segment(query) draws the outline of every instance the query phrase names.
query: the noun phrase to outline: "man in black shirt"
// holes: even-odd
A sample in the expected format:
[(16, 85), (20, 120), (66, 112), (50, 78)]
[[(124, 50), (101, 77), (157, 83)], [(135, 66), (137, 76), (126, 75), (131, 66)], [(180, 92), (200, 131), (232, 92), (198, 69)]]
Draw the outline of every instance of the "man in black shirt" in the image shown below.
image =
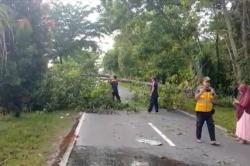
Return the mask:
[(121, 101), (118, 90), (118, 81), (116, 75), (115, 77), (114, 75), (113, 80), (111, 80), (110, 85), (111, 83), (112, 90), (113, 102), (115, 99), (116, 98), (120, 103)]
[(148, 112), (151, 112), (153, 108), (154, 107), (155, 107), (155, 111), (158, 112), (158, 95), (159, 97), (158, 92), (158, 85), (156, 77), (154, 77), (152, 78), (151, 87), (150, 100), (150, 104), (148, 110)]

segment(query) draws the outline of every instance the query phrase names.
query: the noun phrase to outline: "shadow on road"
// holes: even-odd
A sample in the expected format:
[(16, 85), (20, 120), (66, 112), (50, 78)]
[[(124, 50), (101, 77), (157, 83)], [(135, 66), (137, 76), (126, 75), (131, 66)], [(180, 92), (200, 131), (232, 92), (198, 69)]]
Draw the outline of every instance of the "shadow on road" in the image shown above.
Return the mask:
[(137, 151), (134, 149), (114, 149), (106, 148), (86, 147), (82, 146), (80, 147), (75, 147), (71, 154), (70, 161), (68, 162), (68, 166), (187, 166), (187, 164), (167, 158), (168, 157), (158, 157), (154, 155), (145, 153), (143, 152)]

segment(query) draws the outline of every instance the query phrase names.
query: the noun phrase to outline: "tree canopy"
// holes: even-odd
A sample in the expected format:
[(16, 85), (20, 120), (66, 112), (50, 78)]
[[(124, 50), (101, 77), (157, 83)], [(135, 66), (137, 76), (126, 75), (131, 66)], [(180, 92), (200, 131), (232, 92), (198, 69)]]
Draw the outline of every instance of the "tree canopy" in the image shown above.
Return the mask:
[[(60, 93), (50, 94), (53, 89), (49, 91), (45, 85), (50, 80), (56, 84), (53, 85), (60, 87), (58, 84), (64, 78), (53, 79), (52, 75), (57, 75), (66, 76), (70, 78), (72, 74), (66, 75), (62, 74), (65, 72), (73, 73), (78, 72), (74, 79), (80, 79), (81, 75), (80, 71), (85, 72), (91, 72), (96, 73), (95, 61), (98, 57), (97, 52), (98, 48), (95, 38), (101, 37), (101, 30), (99, 25), (88, 20), (88, 16), (94, 10), (81, 4), (75, 5), (64, 4), (57, 2), (50, 4), (45, 4), (40, 0), (1, 0), (0, 11), (0, 58), (1, 62), (0, 67), (1, 71), (0, 76), (0, 106), (11, 111), (15, 111), (17, 116), (21, 110), (28, 107), (33, 110), (46, 108), (54, 102), (48, 95), (60, 95)], [(56, 67), (55, 65), (58, 61), (62, 63), (62, 58), (69, 59), (63, 67)], [(86, 65), (87, 70), (79, 69), (75, 69), (76, 64), (80, 64), (76, 67), (80, 68)], [(51, 70), (48, 67), (49, 62), (53, 64), (55, 69)], [(87, 88), (92, 81), (85, 81)], [(65, 89), (67, 84), (62, 81), (62, 85)], [(49, 108), (54, 109), (59, 108), (54, 106)], [(49, 94), (42, 93), (47, 91)], [(73, 66), (71, 70), (69, 66)], [(86, 95), (89, 93), (86, 90)]]
[[(98, 73), (98, 67), (96, 63), (100, 55), (97, 39), (105, 35), (115, 34), (114, 47), (105, 54), (103, 64), (106, 73), (115, 73), (122, 77), (128, 77), (132, 79), (146, 80), (153, 76), (157, 76), (163, 83), (167, 82), (171, 84), (179, 85), (185, 83), (189, 87), (194, 85), (201, 76), (206, 75), (211, 77), (216, 88), (220, 90), (225, 94), (232, 85), (241, 82), (250, 83), (249, 62), (250, 28), (249, 13), (250, 2), (243, 0), (236, 1), (232, 0), (227, 1), (223, 0), (212, 1), (204, 0), (199, 1), (179, 0), (172, 1), (168, 0), (101, 0), (100, 6), (92, 8), (81, 3), (73, 4), (66, 4), (56, 1), (46, 5), (40, 0), (0, 0), (0, 106), (12, 110), (22, 110), (24, 105), (32, 105), (32, 110), (55, 104), (55, 100), (60, 102), (60, 95), (65, 95), (70, 93), (62, 93), (63, 90), (53, 93), (48, 88), (50, 83), (54, 85), (52, 89), (57, 90), (61, 86), (69, 91), (76, 91), (68, 87), (67, 77), (82, 80), (79, 73)], [(98, 10), (99, 18), (96, 22), (89, 20), (89, 16)], [(90, 88), (93, 83), (90, 78), (82, 82)], [(80, 86), (82, 91), (91, 92), (84, 86)], [(48, 68), (49, 62), (54, 65), (52, 69)], [(59, 87), (60, 79), (62, 83)]]
[(249, 11), (247, 7), (249, 4), (245, 0), (237, 1), (205, 1), (163, 1), (159, 0), (149, 1), (122, 1), (116, 0), (111, 2), (102, 0), (103, 8), (102, 20), (105, 24), (107, 29), (110, 33), (119, 32), (115, 39), (115, 43), (114, 48), (107, 53), (104, 62), (105, 69), (109, 72), (114, 72), (127, 77), (137, 77), (141, 79), (146, 79), (155, 74), (164, 81), (166, 77), (170, 81), (172, 77), (178, 78), (177, 82), (196, 80), (203, 75), (209, 75), (214, 82), (216, 87), (226, 89), (238, 82), (249, 82), (249, 39)]

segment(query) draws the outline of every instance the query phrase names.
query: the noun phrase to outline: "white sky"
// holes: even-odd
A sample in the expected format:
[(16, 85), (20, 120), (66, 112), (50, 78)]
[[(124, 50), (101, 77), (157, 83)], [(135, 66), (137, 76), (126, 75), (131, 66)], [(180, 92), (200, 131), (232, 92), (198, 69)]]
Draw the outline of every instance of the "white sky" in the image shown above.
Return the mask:
[[(100, 0), (57, 0), (60, 1), (66, 4), (69, 3), (73, 4), (77, 2), (81, 2), (86, 5), (92, 6), (92, 7), (96, 6), (100, 4)], [(43, 0), (44, 3), (50, 2), (52, 0)]]
[[(109, 49), (113, 48), (114, 41), (112, 36), (105, 36), (105, 37), (99, 40), (98, 42), (100, 47), (103, 52), (107, 52)], [(101, 4), (100, 0), (57, 0), (63, 2), (65, 4), (69, 3), (71, 4), (75, 4), (76, 2), (80, 2), (85, 5), (87, 5), (91, 7), (95, 7)], [(89, 16), (89, 20), (94, 21), (96, 21), (98, 19), (99, 15), (98, 13), (94, 13)], [(48, 3), (52, 0), (43, 0), (43, 3)]]

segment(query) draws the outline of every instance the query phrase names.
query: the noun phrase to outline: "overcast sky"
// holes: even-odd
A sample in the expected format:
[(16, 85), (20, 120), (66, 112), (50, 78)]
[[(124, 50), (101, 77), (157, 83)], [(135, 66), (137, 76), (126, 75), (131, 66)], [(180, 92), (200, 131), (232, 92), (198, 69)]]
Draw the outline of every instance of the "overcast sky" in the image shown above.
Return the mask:
[[(81, 2), (86, 5), (92, 6), (96, 6), (100, 4), (100, 0), (57, 0), (60, 1), (66, 4), (66, 3), (70, 3), (73, 4), (77, 2)], [(49, 2), (52, 0), (43, 0), (43, 2)]]

